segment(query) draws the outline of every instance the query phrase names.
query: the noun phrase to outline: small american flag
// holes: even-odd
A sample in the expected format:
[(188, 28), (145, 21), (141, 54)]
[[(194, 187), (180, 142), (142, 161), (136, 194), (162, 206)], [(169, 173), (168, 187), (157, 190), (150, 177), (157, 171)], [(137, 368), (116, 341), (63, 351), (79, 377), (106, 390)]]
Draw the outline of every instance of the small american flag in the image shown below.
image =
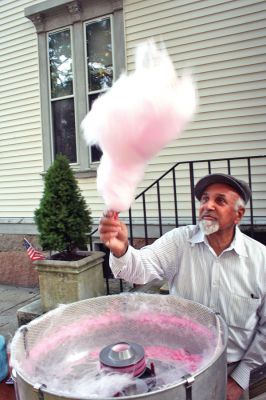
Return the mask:
[(46, 259), (46, 256), (42, 253), (34, 248), (28, 240), (24, 238), (23, 242), (23, 246), (26, 248), (28, 256), (29, 256), (32, 261), (38, 260), (42, 260)]

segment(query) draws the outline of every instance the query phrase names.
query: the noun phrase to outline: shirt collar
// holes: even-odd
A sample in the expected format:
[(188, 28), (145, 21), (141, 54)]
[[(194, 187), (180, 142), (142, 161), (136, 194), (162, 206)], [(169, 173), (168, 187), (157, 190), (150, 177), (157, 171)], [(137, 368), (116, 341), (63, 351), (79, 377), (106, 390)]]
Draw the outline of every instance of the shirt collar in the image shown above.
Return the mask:
[[(227, 251), (234, 250), (238, 255), (247, 257), (248, 256), (245, 248), (243, 239), (243, 235), (237, 225), (235, 228), (235, 235), (233, 240), (228, 248), (223, 251)], [(197, 228), (195, 234), (188, 240), (193, 244), (201, 243), (203, 242), (207, 245), (209, 246), (207, 239), (203, 233), (197, 225)]]
[(232, 248), (234, 248), (237, 254), (238, 254), (241, 256), (248, 257), (248, 255), (244, 244), (243, 235), (238, 226), (236, 226), (235, 231), (235, 236), (230, 246), (230, 247), (233, 246)]
[(200, 226), (197, 226), (195, 234), (189, 239), (190, 242), (194, 244), (204, 242), (204, 235), (200, 228), (198, 227)]

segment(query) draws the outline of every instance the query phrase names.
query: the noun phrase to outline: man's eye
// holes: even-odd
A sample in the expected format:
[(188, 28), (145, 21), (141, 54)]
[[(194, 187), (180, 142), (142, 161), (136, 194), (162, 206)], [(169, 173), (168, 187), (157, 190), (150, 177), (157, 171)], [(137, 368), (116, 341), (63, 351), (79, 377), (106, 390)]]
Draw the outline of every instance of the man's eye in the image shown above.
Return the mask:
[(216, 200), (218, 204), (222, 204), (225, 203), (225, 199), (223, 198), (219, 198)]
[(206, 197), (202, 197), (200, 202), (202, 203), (206, 203), (208, 200), (208, 198)]

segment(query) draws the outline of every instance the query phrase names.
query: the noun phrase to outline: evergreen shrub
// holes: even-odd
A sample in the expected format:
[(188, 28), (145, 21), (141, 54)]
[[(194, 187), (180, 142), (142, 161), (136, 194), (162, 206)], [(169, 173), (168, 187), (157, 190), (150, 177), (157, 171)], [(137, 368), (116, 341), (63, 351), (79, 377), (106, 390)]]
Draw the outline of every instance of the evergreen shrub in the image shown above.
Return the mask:
[(43, 195), (40, 202), (39, 208), (35, 210), (35, 219), (39, 233), (39, 240), (40, 244), (44, 250), (56, 251), (70, 253), (74, 253), (79, 249), (84, 249), (88, 241), (88, 235), (91, 231), (92, 227), (92, 223), (91, 212), (84, 199), (79, 188), (77, 181), (66, 157), (62, 155), (58, 155), (53, 163), (48, 170), (45, 176), (45, 182)]

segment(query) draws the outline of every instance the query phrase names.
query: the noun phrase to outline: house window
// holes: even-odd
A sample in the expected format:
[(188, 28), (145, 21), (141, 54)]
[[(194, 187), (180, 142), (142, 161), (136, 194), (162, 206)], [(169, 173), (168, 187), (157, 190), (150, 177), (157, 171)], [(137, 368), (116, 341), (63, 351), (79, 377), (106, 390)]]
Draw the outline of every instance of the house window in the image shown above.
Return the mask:
[(46, 0), (25, 8), (25, 16), (33, 22), (36, 28), (38, 40), (40, 86), (43, 142), (44, 167), (47, 171), (57, 153), (63, 153), (68, 157), (75, 171), (95, 176), (96, 171), (101, 152), (95, 145), (88, 149), (80, 127), (82, 121), (92, 105), (94, 100), (112, 86), (113, 81), (119, 77), (125, 66), (124, 39), (122, 0)]
[[(99, 19), (95, 21), (90, 21), (85, 24), (86, 48), (87, 85), (88, 95), (88, 101), (89, 109), (91, 109), (93, 102), (97, 97), (111, 87), (113, 82), (113, 75), (114, 70), (113, 65), (113, 51), (111, 22), (112, 22), (110, 15), (109, 17)], [(91, 146), (90, 151), (90, 159), (92, 163), (99, 161), (102, 153), (99, 148), (95, 146)]]
[(64, 30), (50, 33), (48, 35), (48, 47), (50, 90), (51, 112), (53, 144), (53, 150), (54, 156), (60, 153), (66, 155), (71, 163), (76, 163), (77, 160), (76, 147), (75, 110), (73, 84), (73, 74), (71, 40), (71, 30), (69, 28)]

